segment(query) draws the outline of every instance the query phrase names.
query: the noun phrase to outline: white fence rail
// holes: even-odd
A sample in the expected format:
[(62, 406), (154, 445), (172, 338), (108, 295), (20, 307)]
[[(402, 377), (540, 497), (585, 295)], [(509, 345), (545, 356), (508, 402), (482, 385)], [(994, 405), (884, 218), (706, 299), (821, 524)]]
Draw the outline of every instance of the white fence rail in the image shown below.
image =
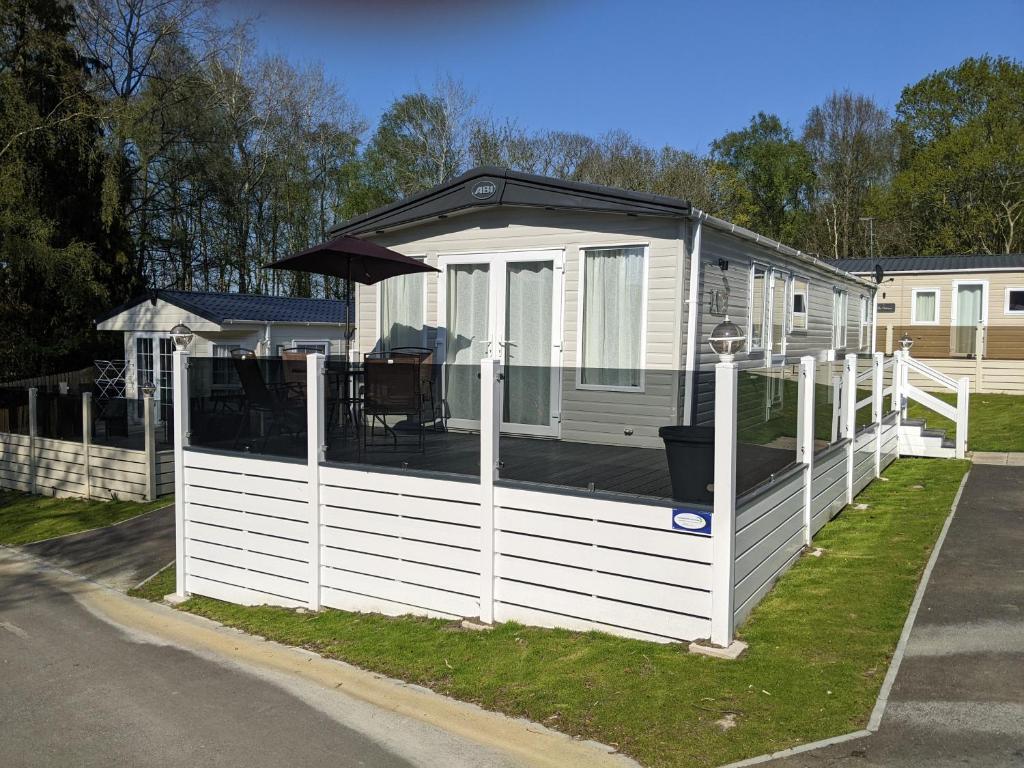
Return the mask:
[[(465, 618), (607, 632), (662, 642), (710, 638), (714, 644), (727, 645), (742, 622), (823, 526), (897, 457), (900, 414), (883, 412), (886, 360), (877, 354), (867, 375), (857, 373), (856, 356), (847, 357), (837, 402), (840, 435), (826, 449), (815, 451), (814, 358), (801, 360), (797, 412), (797, 463), (737, 499), (736, 482), (737, 366), (724, 362), (717, 367), (714, 508), (606, 498), (568, 490), (542, 490), (497, 479), (501, 378), (497, 361), (481, 361), (481, 475), (460, 480), (383, 468), (331, 464), (324, 461), (322, 355), (309, 355), (307, 371), (308, 459), (295, 461), (188, 447), (187, 354), (175, 352), (175, 381), (178, 452), (179, 594), (198, 593), (239, 603)], [(708, 530), (689, 531), (674, 524), (679, 513), (709, 517)], [(872, 405), (872, 423), (855, 433), (855, 406)], [(857, 401), (856, 383), (870, 388), (871, 397)]]

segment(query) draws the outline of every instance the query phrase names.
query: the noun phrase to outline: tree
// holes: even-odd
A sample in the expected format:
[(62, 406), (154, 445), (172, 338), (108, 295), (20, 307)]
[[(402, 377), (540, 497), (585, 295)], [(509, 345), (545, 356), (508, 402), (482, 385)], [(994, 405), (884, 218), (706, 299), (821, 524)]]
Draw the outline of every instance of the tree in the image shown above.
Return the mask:
[(97, 308), (122, 299), (134, 287), (126, 271), (128, 242), (115, 213), (105, 210), (102, 192), (104, 159), (98, 115), (102, 107), (88, 94), (89, 62), (80, 56), (68, 39), (75, 22), (72, 7), (56, 0), (23, 0), (0, 5), (0, 144), (3, 148), (0, 180), (0, 375), (15, 377), (86, 364), (102, 345), (91, 324)]
[(750, 226), (757, 231), (770, 237), (787, 242), (799, 242), (801, 229), (806, 220), (806, 208), (813, 180), (812, 162), (808, 152), (776, 115), (759, 112), (744, 129), (727, 133), (711, 144), (711, 158), (732, 168), (749, 192), (751, 207), (749, 214)]
[(904, 218), (913, 234), (917, 252), (924, 254), (981, 252), (986, 253), (1009, 253), (1024, 250), (1024, 67), (1015, 59), (986, 57), (966, 59), (957, 66), (933, 74), (904, 89), (896, 109), (901, 166), (886, 206), (892, 215)]
[(825, 102), (811, 109), (804, 128), (803, 142), (811, 158), (815, 175), (812, 203), (815, 225), (809, 239), (817, 241), (813, 249), (836, 258), (847, 258), (859, 252), (867, 253), (869, 247), (856, 247), (865, 241), (858, 234), (858, 225), (872, 190), (886, 185), (891, 178), (895, 159), (890, 116), (868, 97), (843, 91), (833, 93)]

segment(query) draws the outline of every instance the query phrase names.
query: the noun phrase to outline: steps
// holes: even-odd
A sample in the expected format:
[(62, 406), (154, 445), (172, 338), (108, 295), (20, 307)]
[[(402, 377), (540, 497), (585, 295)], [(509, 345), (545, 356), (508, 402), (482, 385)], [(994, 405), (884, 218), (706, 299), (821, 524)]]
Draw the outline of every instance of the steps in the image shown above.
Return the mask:
[(926, 421), (906, 418), (901, 424), (899, 434), (899, 452), (901, 456), (909, 456), (947, 458), (955, 458), (956, 453), (954, 440), (948, 439), (944, 430), (927, 428)]

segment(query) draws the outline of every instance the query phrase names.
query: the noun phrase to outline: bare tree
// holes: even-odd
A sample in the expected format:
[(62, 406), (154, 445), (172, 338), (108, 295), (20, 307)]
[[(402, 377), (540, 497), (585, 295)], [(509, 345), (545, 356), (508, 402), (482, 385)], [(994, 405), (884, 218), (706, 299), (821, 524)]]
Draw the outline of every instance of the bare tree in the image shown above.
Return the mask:
[(803, 141), (813, 160), (816, 183), (813, 198), (813, 209), (819, 225), (827, 233), (816, 248), (836, 258), (848, 257), (857, 250), (857, 244), (865, 242), (858, 223), (871, 190), (887, 183), (894, 172), (895, 148), (891, 117), (869, 97), (844, 91), (833, 93), (825, 102), (811, 109), (804, 128)]

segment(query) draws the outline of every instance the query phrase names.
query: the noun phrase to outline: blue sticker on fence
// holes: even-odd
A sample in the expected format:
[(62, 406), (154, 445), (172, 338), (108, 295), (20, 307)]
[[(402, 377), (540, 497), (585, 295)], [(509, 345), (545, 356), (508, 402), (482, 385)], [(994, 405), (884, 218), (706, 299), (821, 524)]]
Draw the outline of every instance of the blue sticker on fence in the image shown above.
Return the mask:
[(672, 509), (672, 529), (698, 535), (710, 536), (712, 515), (709, 511), (685, 507)]

